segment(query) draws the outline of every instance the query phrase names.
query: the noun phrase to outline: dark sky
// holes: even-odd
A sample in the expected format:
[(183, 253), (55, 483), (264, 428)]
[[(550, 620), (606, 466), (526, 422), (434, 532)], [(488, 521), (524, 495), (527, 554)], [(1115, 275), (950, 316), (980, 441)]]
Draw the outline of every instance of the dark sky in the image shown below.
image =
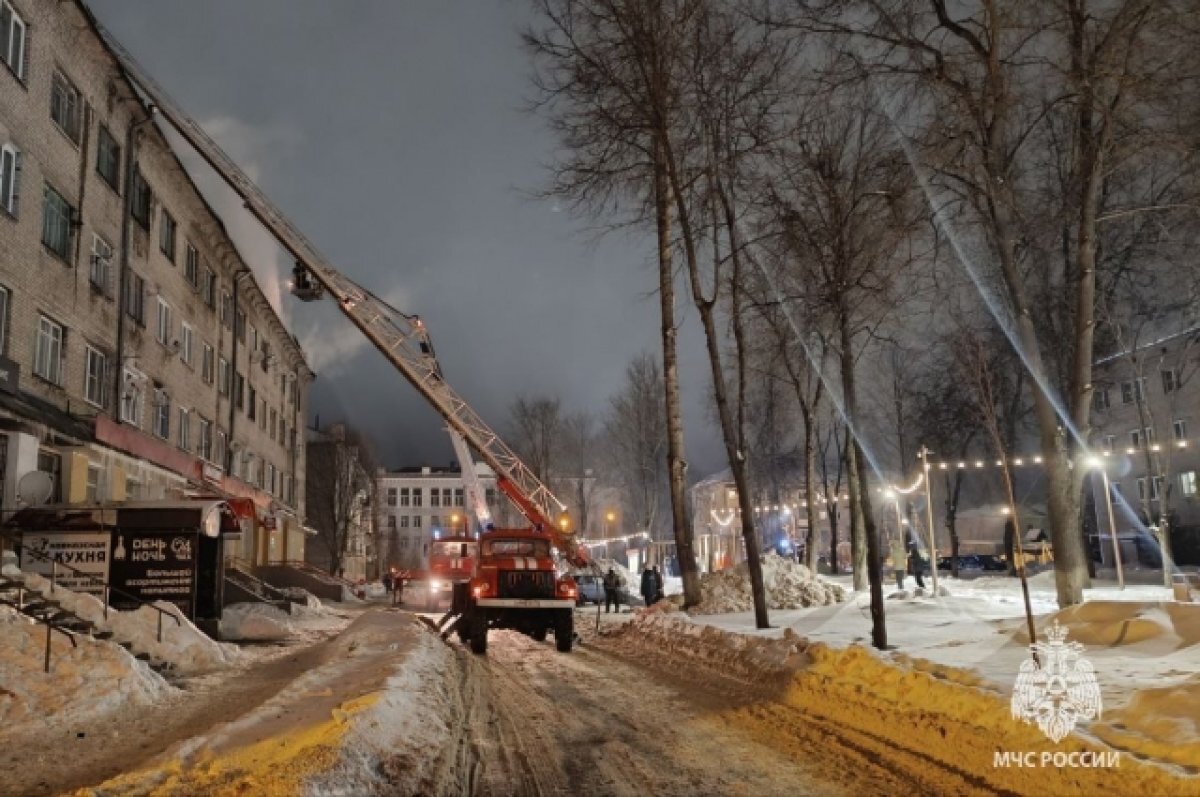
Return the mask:
[[(555, 143), (543, 120), (526, 112), (531, 66), (517, 35), (529, 13), (524, 2), (470, 2), (287, 0), (93, 0), (89, 4), (100, 20), (344, 273), (427, 323), (448, 381), (491, 423), (503, 433), (509, 404), (520, 394), (555, 393), (567, 409), (603, 412), (630, 359), (642, 350), (658, 351), (656, 278), (649, 236), (622, 233), (597, 239), (587, 223), (530, 194), (544, 186)], [(344, 418), (361, 426), (375, 439), (388, 466), (450, 463), (453, 454), (437, 416), (330, 305), (300, 304), (285, 296), (280, 309), (300, 339), (318, 376), (311, 403), (323, 423)], [(681, 339), (688, 454), (693, 478), (722, 467), (719, 438), (702, 405), (708, 382), (699, 327), (690, 312)], [(291, 265), (235, 200), (199, 174), (270, 297)]]

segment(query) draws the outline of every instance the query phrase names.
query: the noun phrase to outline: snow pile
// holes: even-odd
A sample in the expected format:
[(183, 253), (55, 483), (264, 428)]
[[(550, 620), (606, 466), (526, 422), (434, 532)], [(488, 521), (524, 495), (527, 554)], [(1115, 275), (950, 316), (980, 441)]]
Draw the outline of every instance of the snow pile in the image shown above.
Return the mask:
[(296, 630), (289, 620), (289, 615), (274, 605), (259, 603), (237, 603), (224, 607), (220, 624), (220, 635), (223, 640), (266, 641), (286, 639), (294, 634)]
[(170, 614), (161, 618), (162, 642), (158, 640), (160, 613), (149, 606), (140, 606), (136, 611), (118, 611), (110, 609), (106, 618), (103, 601), (93, 595), (73, 592), (57, 586), (51, 594), (49, 580), (37, 574), (24, 573), (7, 563), (3, 568), (3, 575), (24, 581), (27, 587), (51, 597), (64, 609), (92, 623), (99, 630), (111, 630), (114, 634), (113, 642), (128, 643), (135, 652), (148, 654), (153, 661), (180, 674), (193, 675), (226, 667), (239, 660), (242, 654), (234, 646), (218, 643), (200, 630), (173, 604), (159, 601), (154, 605)]
[[(842, 602), (847, 598), (842, 586), (820, 579), (805, 566), (771, 552), (761, 558), (763, 578), (768, 608), (776, 610), (821, 606)], [(701, 578), (702, 599), (700, 604), (689, 609), (690, 614), (721, 614), (753, 610), (753, 599), (747, 563), (743, 562), (732, 568), (707, 574)], [(677, 597), (672, 599), (673, 605), (681, 605), (681, 599)]]
[(159, 675), (118, 646), (79, 636), (74, 647), (67, 638), (55, 632), (52, 638), (51, 672), (43, 672), (47, 628), (6, 607), (0, 607), (0, 726), (7, 735), (14, 727), (27, 722), (41, 724), (48, 720), (67, 720), (106, 714), (127, 705), (146, 705), (160, 700), (175, 691)]
[(381, 581), (366, 583), (363, 588), (365, 596), (370, 599), (378, 599), (386, 597), (388, 594), (386, 587)]

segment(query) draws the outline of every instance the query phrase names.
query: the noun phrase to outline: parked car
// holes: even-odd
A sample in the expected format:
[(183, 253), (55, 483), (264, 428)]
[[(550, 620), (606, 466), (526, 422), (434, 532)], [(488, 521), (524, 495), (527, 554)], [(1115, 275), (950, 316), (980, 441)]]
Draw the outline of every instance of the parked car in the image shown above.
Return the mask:
[[(605, 594), (602, 577), (592, 573), (575, 573), (573, 577), (578, 587), (577, 605), (581, 606), (590, 603), (599, 605), (605, 602)], [(622, 585), (620, 589), (620, 603), (625, 606), (640, 606), (645, 604), (642, 598), (631, 593), (627, 585)]]
[[(981, 571), (986, 569), (981, 556), (970, 554), (958, 555), (958, 562), (959, 570)], [(939, 571), (952, 571), (952, 556), (939, 557), (938, 564)]]
[(1008, 568), (1007, 562), (1004, 558), (996, 555), (985, 554), (976, 557), (981, 561), (983, 571), (996, 572), (1006, 572)]

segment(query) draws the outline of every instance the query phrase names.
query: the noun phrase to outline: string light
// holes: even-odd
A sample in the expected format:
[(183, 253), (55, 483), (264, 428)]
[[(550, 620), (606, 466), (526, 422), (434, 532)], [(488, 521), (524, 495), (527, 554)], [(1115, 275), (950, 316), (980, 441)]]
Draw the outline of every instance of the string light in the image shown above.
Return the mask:
[[(936, 463), (937, 469), (945, 471), (952, 469), (965, 470), (969, 468), (980, 469), (1004, 466), (1004, 461), (999, 459), (992, 461), (978, 459), (973, 461), (940, 461)], [(1170, 448), (1170, 444), (1150, 443), (1143, 447), (1128, 447), (1122, 450), (1125, 456), (1133, 457), (1146, 452), (1159, 453)], [(1009, 460), (1009, 464), (1014, 467), (1042, 466), (1045, 460), (1040, 454), (1029, 457), (1014, 457)], [(1078, 461), (1085, 462), (1094, 457), (1110, 458), (1121, 455), (1117, 451), (1107, 450), (1082, 453)], [(920, 485), (922, 474), (918, 474), (914, 487), (907, 490), (892, 486), (897, 493), (905, 494)], [(1178, 449), (1187, 449), (1191, 442), (1187, 440), (1174, 440), (1174, 447)], [(1075, 467), (1076, 461), (1070, 460), (1067, 467)]]

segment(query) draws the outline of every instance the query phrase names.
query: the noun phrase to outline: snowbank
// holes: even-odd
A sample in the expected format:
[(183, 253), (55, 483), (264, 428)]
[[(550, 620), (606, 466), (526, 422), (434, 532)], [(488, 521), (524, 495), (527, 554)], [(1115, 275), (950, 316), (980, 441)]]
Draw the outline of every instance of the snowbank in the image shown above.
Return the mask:
[[(1200, 778), (1183, 776), (1180, 770), (1140, 760), (1144, 754), (1165, 762), (1193, 767), (1200, 710), (1200, 675), (1173, 690), (1147, 690), (1131, 713), (1144, 720), (1143, 726), (1159, 723), (1159, 747), (1146, 743), (1142, 731), (1120, 721), (1107, 730), (1091, 726), (1100, 740), (1076, 732), (1055, 745), (1033, 725), (1012, 718), (1009, 691), (990, 684), (976, 672), (857, 645), (841, 648), (810, 642), (784, 628), (782, 638), (754, 637), (696, 624), (680, 614), (641, 613), (608, 638), (625, 653), (675, 669), (685, 668), (698, 684), (731, 675), (761, 690), (765, 698), (795, 709), (797, 722), (822, 726), (868, 755), (877, 749), (890, 760), (913, 767), (912, 775), (924, 780), (926, 793), (944, 793), (952, 786), (937, 782), (938, 770), (921, 763), (931, 760), (966, 776), (984, 791), (1048, 794), (1200, 794)], [(994, 754), (999, 751), (1066, 753), (1108, 752), (1126, 750), (1116, 768), (1088, 767), (1073, 768), (997, 766)]]
[(127, 705), (144, 705), (158, 701), (175, 691), (159, 675), (118, 646), (85, 637), (76, 637), (76, 648), (63, 635), (55, 633), (52, 638), (51, 672), (43, 672), (47, 628), (6, 607), (0, 608), (0, 738), (25, 722), (38, 724), (106, 714)]
[[(805, 566), (771, 552), (762, 557), (763, 582), (769, 608), (778, 610), (827, 605), (844, 601), (847, 595), (841, 586), (818, 577)], [(746, 611), (753, 608), (753, 599), (747, 562), (743, 562), (733, 568), (706, 574), (701, 579), (702, 601), (690, 609), (688, 613), (704, 615)], [(682, 597), (671, 598), (672, 606), (682, 606)]]
[(100, 630), (111, 630), (114, 634), (113, 642), (129, 643), (134, 651), (148, 654), (154, 662), (182, 675), (195, 675), (229, 666), (241, 658), (241, 653), (233, 645), (222, 645), (203, 633), (172, 604), (161, 602), (154, 604), (178, 619), (178, 623), (170, 617), (162, 617), (162, 642), (158, 640), (159, 613), (147, 605), (130, 612), (110, 610), (106, 619), (102, 600), (86, 593), (76, 593), (57, 586), (51, 595), (49, 580), (37, 574), (24, 573), (9, 565), (4, 565), (3, 572), (7, 577), (23, 579), (27, 587), (42, 592), (57, 601), (61, 607), (87, 620)]
[(289, 619), (290, 615), (273, 605), (260, 603), (238, 603), (224, 607), (220, 624), (220, 635), (223, 640), (266, 641), (286, 639), (294, 634), (296, 630)]

